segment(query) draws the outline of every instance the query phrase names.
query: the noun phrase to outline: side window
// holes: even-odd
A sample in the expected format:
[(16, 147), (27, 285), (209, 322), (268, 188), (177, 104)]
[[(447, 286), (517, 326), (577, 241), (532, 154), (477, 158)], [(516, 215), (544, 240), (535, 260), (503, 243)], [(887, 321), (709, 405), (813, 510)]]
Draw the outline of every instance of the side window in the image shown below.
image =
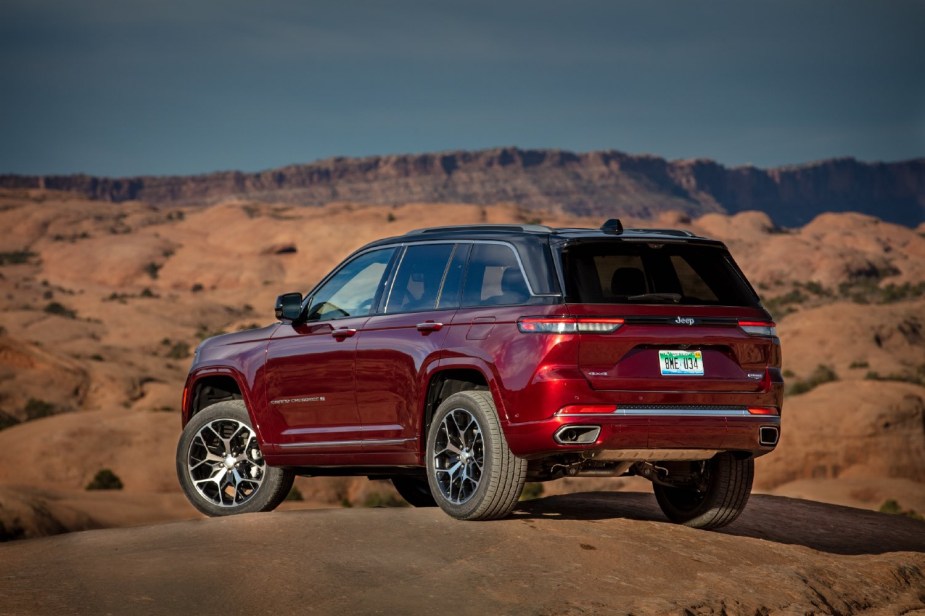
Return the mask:
[(463, 306), (496, 305), (512, 305), (524, 302), (529, 298), (529, 291), (513, 250), (506, 245), (477, 243), (473, 245), (466, 276), (463, 298)]
[(471, 247), (471, 244), (458, 244), (455, 248), (445, 276), (444, 281), (437, 304), (438, 309), (458, 308), (460, 305), (460, 298), (462, 287), (462, 282)]
[(309, 321), (328, 320), (356, 316), (363, 316), (369, 314), (383, 280), (383, 276), (394, 253), (394, 247), (368, 252), (355, 258), (345, 265), (314, 294), (308, 316)]
[(450, 244), (426, 244), (409, 246), (406, 250), (395, 276), (386, 307), (386, 313), (412, 312), (435, 309), (439, 293), (454, 246)]

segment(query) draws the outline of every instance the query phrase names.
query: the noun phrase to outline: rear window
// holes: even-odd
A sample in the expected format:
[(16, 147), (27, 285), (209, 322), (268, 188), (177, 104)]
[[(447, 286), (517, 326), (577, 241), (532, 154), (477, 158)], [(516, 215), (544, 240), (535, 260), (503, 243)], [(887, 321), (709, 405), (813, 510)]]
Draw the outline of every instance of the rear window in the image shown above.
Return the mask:
[(700, 305), (757, 306), (758, 299), (735, 265), (727, 251), (719, 247), (682, 243), (660, 243), (608, 241), (604, 242), (584, 242), (566, 246), (563, 250), (562, 257), (568, 301), (576, 303), (658, 303)]

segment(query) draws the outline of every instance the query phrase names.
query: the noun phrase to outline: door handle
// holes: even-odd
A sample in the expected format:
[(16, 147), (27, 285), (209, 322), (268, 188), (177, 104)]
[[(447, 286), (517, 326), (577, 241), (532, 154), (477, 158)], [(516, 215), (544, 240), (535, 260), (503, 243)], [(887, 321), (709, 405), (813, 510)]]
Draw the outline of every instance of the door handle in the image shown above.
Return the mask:
[(418, 323), (416, 326), (417, 330), (423, 333), (427, 333), (435, 331), (439, 331), (443, 327), (442, 323), (430, 321), (426, 321), (428, 322)]
[(354, 336), (357, 332), (357, 330), (353, 328), (339, 328), (332, 330), (331, 335), (335, 338), (343, 339), (345, 338)]

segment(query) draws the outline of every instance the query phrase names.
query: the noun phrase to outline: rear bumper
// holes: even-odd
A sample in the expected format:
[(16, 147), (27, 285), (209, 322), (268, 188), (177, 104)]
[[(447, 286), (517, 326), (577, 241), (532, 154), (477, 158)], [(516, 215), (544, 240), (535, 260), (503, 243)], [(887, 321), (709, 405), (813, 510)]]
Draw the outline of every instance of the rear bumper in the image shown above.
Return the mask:
[[(505, 425), (504, 429), (511, 451), (522, 458), (538, 458), (556, 454), (609, 451), (670, 450), (687, 451), (700, 450), (749, 452), (756, 457), (774, 451), (780, 432), (780, 415), (753, 415), (744, 407), (661, 407), (656, 408), (620, 408), (608, 413), (557, 414), (546, 420)], [(591, 443), (566, 444), (555, 438), (567, 426), (600, 426), (599, 436)]]

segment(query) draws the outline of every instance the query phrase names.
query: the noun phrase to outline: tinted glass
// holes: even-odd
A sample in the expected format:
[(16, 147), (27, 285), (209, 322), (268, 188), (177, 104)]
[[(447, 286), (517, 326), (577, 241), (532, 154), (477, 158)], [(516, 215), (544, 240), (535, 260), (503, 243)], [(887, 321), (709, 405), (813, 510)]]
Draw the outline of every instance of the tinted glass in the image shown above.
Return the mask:
[(494, 305), (512, 305), (522, 303), (528, 300), (530, 295), (520, 267), (512, 249), (507, 245), (475, 243), (472, 248), (466, 275), (463, 299), (463, 306)]
[(677, 243), (645, 243), (613, 241), (609, 242), (586, 242), (567, 247), (563, 252), (563, 264), (569, 301), (580, 303), (671, 303), (699, 305), (755, 306), (758, 300), (733, 263), (727, 251), (719, 247)]
[(453, 244), (428, 244), (408, 247), (397, 270), (386, 308), (386, 313), (410, 312), (434, 309), (453, 248)]
[(309, 312), (309, 320), (326, 320), (356, 316), (368, 315), (383, 282), (383, 275), (395, 251), (394, 247), (368, 252), (355, 258), (345, 265), (314, 294)]
[(471, 244), (458, 244), (455, 248), (445, 276), (445, 280), (437, 304), (437, 309), (455, 308), (459, 307), (463, 276), (471, 247)]

